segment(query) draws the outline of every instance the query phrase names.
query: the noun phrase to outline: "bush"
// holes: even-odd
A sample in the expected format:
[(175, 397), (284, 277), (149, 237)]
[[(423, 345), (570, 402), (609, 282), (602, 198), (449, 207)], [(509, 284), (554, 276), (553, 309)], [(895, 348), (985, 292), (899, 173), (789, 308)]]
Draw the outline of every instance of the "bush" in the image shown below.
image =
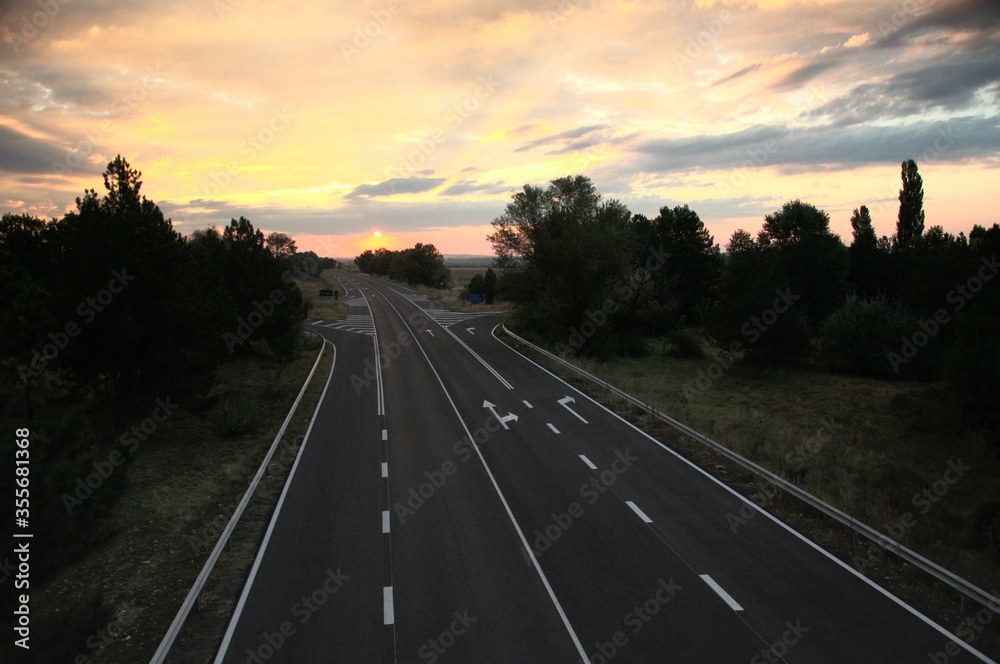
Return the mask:
[(890, 378), (912, 373), (917, 365), (912, 361), (898, 367), (899, 373), (894, 369), (888, 357), (889, 352), (898, 353), (902, 338), (911, 335), (917, 328), (917, 319), (904, 306), (883, 296), (871, 298), (849, 295), (839, 308), (826, 318), (820, 329), (821, 356), (826, 366), (833, 371), (869, 376)]

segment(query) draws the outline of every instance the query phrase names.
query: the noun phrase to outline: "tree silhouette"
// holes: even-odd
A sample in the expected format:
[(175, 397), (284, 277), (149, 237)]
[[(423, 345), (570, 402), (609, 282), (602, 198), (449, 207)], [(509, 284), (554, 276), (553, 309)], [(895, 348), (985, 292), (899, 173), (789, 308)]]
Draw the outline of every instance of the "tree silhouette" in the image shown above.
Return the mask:
[(899, 193), (899, 207), (895, 238), (897, 247), (905, 249), (910, 247), (922, 236), (924, 229), (925, 216), (923, 208), (923, 194), (922, 179), (919, 174), (916, 162), (912, 159), (902, 162), (901, 170), (902, 186)]

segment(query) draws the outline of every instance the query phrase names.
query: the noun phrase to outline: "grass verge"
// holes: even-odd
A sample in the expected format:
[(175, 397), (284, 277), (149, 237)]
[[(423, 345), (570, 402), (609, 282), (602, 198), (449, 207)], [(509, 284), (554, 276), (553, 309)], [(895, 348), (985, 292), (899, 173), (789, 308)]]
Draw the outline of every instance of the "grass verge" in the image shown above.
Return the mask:
[[(577, 366), (791, 481), (807, 491), (877, 529), (894, 535), (906, 546), (996, 595), (1000, 586), (1000, 558), (995, 551), (981, 545), (975, 513), (1000, 495), (1000, 461), (997, 449), (958, 427), (945, 389), (941, 384), (894, 382), (824, 374), (809, 370), (724, 368), (713, 354), (704, 359), (680, 359), (662, 353), (663, 340), (650, 340), (650, 354), (642, 358), (620, 358), (603, 362), (574, 358)], [(665, 443), (896, 594), (954, 630), (966, 620), (957, 594), (873, 544), (855, 541), (849, 531), (780, 492), (772, 496), (755, 477), (658, 420), (654, 420), (559, 365), (526, 349), (521, 350)], [(1000, 618), (976, 635), (974, 646), (986, 652), (1000, 653)]]

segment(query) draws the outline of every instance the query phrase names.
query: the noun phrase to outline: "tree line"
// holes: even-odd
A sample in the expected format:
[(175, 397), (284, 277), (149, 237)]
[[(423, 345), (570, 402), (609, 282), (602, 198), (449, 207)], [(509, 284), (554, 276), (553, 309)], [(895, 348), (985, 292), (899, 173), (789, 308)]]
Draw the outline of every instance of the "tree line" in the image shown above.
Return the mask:
[[(176, 404), (196, 413), (211, 406), (214, 369), (231, 358), (253, 353), (290, 357), (298, 351), (307, 304), (292, 278), (318, 274), (331, 261), (296, 251), (294, 241), (283, 233), (266, 236), (246, 218), (233, 219), (221, 232), (209, 227), (184, 238), (154, 203), (141, 194), (141, 174), (119, 155), (106, 167), (103, 196), (91, 188), (76, 200), (76, 209), (50, 222), (30, 215), (4, 214), (0, 220), (0, 391), (3, 419), (32, 430), (32, 503), (36, 538), (52, 540), (39, 548), (59, 553), (83, 549), (99, 535), (95, 525), (120, 492), (134, 445), (123, 444), (132, 424), (158, 421), (150, 413), (170, 413)], [(35, 412), (43, 405), (46, 416), (36, 421)], [(15, 458), (4, 441), (4, 459)], [(112, 458), (116, 472), (103, 473)], [(77, 488), (82, 477), (92, 486)], [(5, 494), (14, 490), (5, 479)]]
[(561, 352), (597, 356), (649, 353), (649, 338), (657, 338), (670, 354), (699, 356), (705, 339), (724, 362), (763, 366), (780, 364), (889, 379), (947, 379), (967, 421), (998, 441), (1000, 378), (1000, 290), (995, 279), (1000, 251), (1000, 225), (973, 227), (969, 234), (952, 235), (939, 226), (925, 227), (922, 180), (915, 161), (902, 162), (896, 233), (877, 238), (867, 206), (858, 206), (851, 218), (853, 237), (849, 247), (829, 229), (830, 215), (807, 202), (792, 200), (766, 216), (756, 237), (742, 228), (733, 233), (723, 252), (696, 213), (686, 205), (662, 207), (653, 219), (629, 211), (620, 201), (603, 199), (590, 179), (581, 175), (556, 179), (545, 188), (528, 185), (513, 195), (503, 214), (494, 220), (490, 237), (499, 271), (499, 296), (513, 303), (512, 322), (523, 332)]
[(355, 264), (363, 274), (387, 277), (391, 279), (404, 282), (411, 286), (422, 285), (434, 288), (444, 288), (451, 284), (450, 270), (445, 266), (443, 257), (433, 244), (416, 243), (414, 247), (401, 250), (391, 250), (384, 248), (365, 251), (354, 259)]

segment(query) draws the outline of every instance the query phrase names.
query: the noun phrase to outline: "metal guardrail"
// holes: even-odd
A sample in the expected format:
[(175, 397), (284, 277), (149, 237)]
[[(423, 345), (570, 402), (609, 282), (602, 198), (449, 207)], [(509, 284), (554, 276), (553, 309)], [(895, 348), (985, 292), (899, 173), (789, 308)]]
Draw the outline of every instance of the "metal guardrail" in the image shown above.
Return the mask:
[(504, 323), (503, 329), (510, 337), (561, 364), (576, 373), (671, 426), (693, 439), (705, 445), (734, 463), (775, 485), (825, 515), (852, 529), (855, 533), (863, 536), (954, 589), (963, 599), (968, 598), (994, 611), (1000, 607), (1000, 599), (889, 537), (814, 496), (769, 470), (745, 458), (724, 446), (708, 438), (675, 419), (576, 366), (570, 362), (534, 344), (511, 332)]
[(282, 425), (243, 497), (198, 576), (152, 658), (149, 664), (162, 664), (201, 592), (246, 508), (250, 503), (262, 478), (266, 475), (269, 464), (316, 371), (328, 343), (325, 339), (323, 344), (311, 370)]

